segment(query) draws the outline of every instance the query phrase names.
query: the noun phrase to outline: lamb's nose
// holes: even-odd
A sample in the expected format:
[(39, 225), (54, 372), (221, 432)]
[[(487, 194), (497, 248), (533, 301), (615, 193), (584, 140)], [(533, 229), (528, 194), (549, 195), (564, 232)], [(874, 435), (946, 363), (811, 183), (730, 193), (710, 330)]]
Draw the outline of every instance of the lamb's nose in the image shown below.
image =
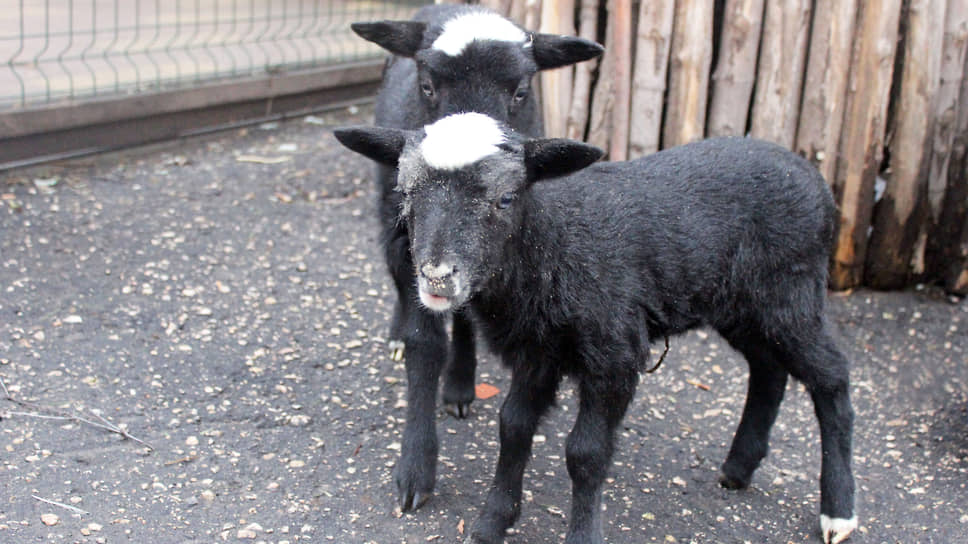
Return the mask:
[(449, 278), (455, 272), (455, 268), (452, 264), (444, 263), (434, 265), (427, 263), (422, 266), (420, 270), (422, 275), (427, 279), (431, 281), (437, 280), (438, 281)]

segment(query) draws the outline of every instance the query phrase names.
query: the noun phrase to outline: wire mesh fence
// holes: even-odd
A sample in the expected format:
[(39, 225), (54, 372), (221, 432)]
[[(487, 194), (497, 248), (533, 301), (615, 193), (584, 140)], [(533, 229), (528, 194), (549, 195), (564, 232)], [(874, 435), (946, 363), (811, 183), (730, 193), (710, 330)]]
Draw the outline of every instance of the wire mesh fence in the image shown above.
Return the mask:
[(378, 47), (353, 35), (348, 23), (363, 20), (409, 18), (419, 6), (432, 2), (416, 0), (4, 0), (0, 20), (0, 109), (14, 109), (111, 95), (140, 93), (193, 85), (216, 80), (275, 73), (375, 58), (383, 54)]

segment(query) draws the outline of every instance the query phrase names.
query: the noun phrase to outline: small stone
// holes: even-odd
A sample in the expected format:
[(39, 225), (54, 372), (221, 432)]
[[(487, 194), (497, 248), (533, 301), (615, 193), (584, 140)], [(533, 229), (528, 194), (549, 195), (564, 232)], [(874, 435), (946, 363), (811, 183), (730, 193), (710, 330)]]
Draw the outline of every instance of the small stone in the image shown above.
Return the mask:
[(78, 315), (69, 315), (62, 319), (62, 322), (66, 324), (81, 324), (84, 320)]
[(190, 436), (186, 439), (185, 444), (189, 446), (196, 446), (200, 443), (198, 437), (194, 436)]
[(253, 531), (246, 528), (237, 530), (237, 539), (256, 539), (258, 535)]
[(204, 501), (209, 503), (213, 502), (215, 498), (215, 494), (213, 491), (206, 489), (199, 494), (199, 498)]
[(41, 520), (45, 525), (49, 526), (53, 526), (59, 524), (59, 518), (56, 514), (49, 513), (41, 515)]
[(684, 480), (680, 477), (677, 476), (672, 479), (672, 483), (675, 485), (682, 487), (686, 487), (687, 485), (686, 481)]
[(291, 468), (300, 468), (305, 466), (305, 461), (301, 460), (291, 460), (287, 465)]
[(292, 416), (289, 420), (289, 424), (293, 426), (299, 427), (308, 425), (311, 421), (311, 417), (306, 415), (298, 414)]

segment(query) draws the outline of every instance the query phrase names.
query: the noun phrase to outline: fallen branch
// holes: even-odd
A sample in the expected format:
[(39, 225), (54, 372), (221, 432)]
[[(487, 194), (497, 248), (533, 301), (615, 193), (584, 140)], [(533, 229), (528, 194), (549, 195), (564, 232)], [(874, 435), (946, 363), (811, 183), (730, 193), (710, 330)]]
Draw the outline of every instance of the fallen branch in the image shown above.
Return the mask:
[(103, 423), (96, 422), (76, 414), (45, 406), (35, 404), (15, 398), (11, 394), (0, 377), (0, 385), (7, 400), (33, 412), (47, 412), (47, 414), (41, 413), (17, 412), (5, 412), (5, 415), (11, 416), (15, 415), (45, 419), (57, 419), (71, 421), (88, 425), (115, 433), (140, 444), (153, 451), (154, 447), (148, 443), (132, 435), (125, 430), (110, 422), (96, 412), (91, 413)]

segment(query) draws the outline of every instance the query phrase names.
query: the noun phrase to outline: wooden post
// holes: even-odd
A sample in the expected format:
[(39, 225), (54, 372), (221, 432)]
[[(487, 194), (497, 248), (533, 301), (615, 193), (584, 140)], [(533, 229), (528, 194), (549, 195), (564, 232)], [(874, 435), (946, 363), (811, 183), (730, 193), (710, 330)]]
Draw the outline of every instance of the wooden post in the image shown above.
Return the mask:
[(922, 246), (926, 237), (921, 228), (926, 211), (927, 177), (930, 172), (930, 147), (941, 63), (943, 35), (936, 30), (944, 27), (945, 0), (911, 0), (907, 5), (902, 72), (900, 76), (900, 90), (895, 109), (895, 129), (890, 148), (890, 176), (882, 198), (876, 207), (865, 267), (865, 283), (873, 288), (894, 289), (906, 286), (914, 273), (921, 274), (924, 268), (923, 263), (911, 263), (920, 236)]
[(707, 100), (707, 92), (711, 60), (714, 0), (677, 0), (675, 11), (671, 49), (668, 99), (663, 134), (663, 147), (670, 147), (703, 138)]
[(756, 77), (756, 69), (761, 33), (761, 23), (764, 11), (764, 0), (726, 0), (722, 33), (720, 37), (716, 68), (713, 74), (712, 92), (708, 124), (708, 136), (745, 135), (751, 97)]
[[(591, 97), (592, 74), (598, 63), (598, 59), (575, 64), (574, 83), (570, 108), (566, 125), (566, 137), (579, 140), (584, 139), (586, 129), (588, 125), (589, 104)], [(590, 41), (597, 41), (599, 3), (598, 0), (581, 0), (579, 15), (579, 36)]]
[(948, 0), (945, 16), (945, 26), (940, 79), (937, 93), (930, 173), (928, 179), (928, 214), (924, 231), (928, 236), (925, 244), (919, 244), (916, 250), (922, 253), (915, 255), (915, 259), (925, 263), (925, 273), (928, 278), (939, 278), (943, 272), (936, 266), (940, 240), (937, 236), (944, 197), (949, 177), (949, 167), (956, 130), (959, 110), (968, 106), (959, 104), (959, 88), (966, 75), (965, 64), (968, 59), (968, 3), (961, 0)]
[(795, 141), (810, 22), (811, 0), (774, 0), (767, 2), (759, 64), (757, 71), (757, 82), (751, 115), (751, 134), (756, 137), (771, 141), (792, 149)]
[(634, 158), (657, 152), (659, 148), (662, 126), (662, 116), (664, 97), (666, 86), (675, 4), (675, 0), (646, 0), (640, 2), (633, 74), (631, 102), (631, 114), (634, 120), (630, 125), (629, 142), (629, 157)]
[[(545, 134), (550, 137), (565, 137), (565, 129), (567, 110), (571, 103), (571, 95), (573, 76), (573, 66), (565, 66), (552, 70), (546, 70), (541, 73), (542, 104)], [(557, 0), (542, 3), (540, 32), (545, 33), (571, 35), (575, 34), (574, 23), (574, 0)]]
[(613, 70), (610, 75), (615, 81), (615, 94), (612, 112), (611, 136), (609, 146), (609, 154), (610, 160), (626, 160), (628, 156), (628, 145), (629, 141), (632, 56), (632, 0), (610, 0), (615, 16), (610, 22), (610, 32), (614, 33), (612, 44), (616, 54)]
[(858, 27), (853, 50), (843, 133), (840, 143), (834, 186), (840, 209), (840, 217), (831, 266), (831, 287), (842, 289), (858, 286), (862, 280), (874, 194), (874, 184), (881, 162), (889, 94), (892, 80), (901, 0), (883, 0), (879, 2), (864, 2), (859, 6)]
[(503, 16), (508, 17), (511, 12), (511, 7), (514, 0), (481, 0), (480, 4), (493, 10)]
[(796, 150), (816, 165), (828, 183), (834, 184), (846, 100), (847, 87), (858, 0), (817, 0), (810, 43), (808, 64), (795, 146)]
[[(593, 96), (588, 142), (609, 151), (610, 160), (623, 160), (627, 155), (628, 107), (630, 60), (630, 37), (628, 31), (624, 36), (620, 35), (623, 29), (629, 29), (631, 10), (631, 0), (609, 0), (605, 48), (600, 70), (600, 74)], [(623, 125), (617, 126), (623, 116), (625, 120)]]
[[(523, 0), (523, 6), (521, 9), (522, 14), (519, 19), (514, 19), (521, 21), (523, 26), (528, 29), (536, 28), (540, 23), (542, 0)], [(516, 13), (512, 5), (512, 14)], [(555, 0), (548, 0), (552, 2)], [(517, 2), (520, 0), (514, 0)]]
[(947, 290), (960, 294), (968, 294), (968, 78), (964, 74), (968, 74), (968, 59), (966, 59), (963, 75), (960, 85), (959, 103), (950, 156), (945, 192), (938, 224), (931, 232), (932, 247), (929, 255), (931, 259), (930, 268), (937, 271)]

